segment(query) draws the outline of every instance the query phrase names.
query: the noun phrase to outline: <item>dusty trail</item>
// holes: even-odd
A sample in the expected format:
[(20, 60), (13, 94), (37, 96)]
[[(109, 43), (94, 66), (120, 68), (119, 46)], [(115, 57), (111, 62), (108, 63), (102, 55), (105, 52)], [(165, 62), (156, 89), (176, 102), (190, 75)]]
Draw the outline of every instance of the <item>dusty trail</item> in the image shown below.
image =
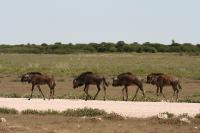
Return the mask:
[(91, 100), (87, 101), (81, 100), (76, 100), (58, 99), (50, 100), (34, 99), (30, 100), (30, 101), (24, 98), (0, 98), (0, 107), (16, 108), (19, 112), (20, 111), (27, 109), (46, 110), (50, 109), (58, 111), (62, 111), (68, 109), (85, 108), (83, 107), (92, 108), (96, 108), (105, 110), (107, 112), (114, 112), (124, 116), (131, 117), (144, 118), (154, 116), (160, 113), (165, 112), (169, 112), (174, 114), (177, 115), (185, 113), (188, 113), (188, 115), (193, 116), (198, 113), (200, 113), (200, 104), (198, 103), (178, 103), (158, 102), (133, 102), (113, 101), (102, 101), (94, 100), (96, 101)]

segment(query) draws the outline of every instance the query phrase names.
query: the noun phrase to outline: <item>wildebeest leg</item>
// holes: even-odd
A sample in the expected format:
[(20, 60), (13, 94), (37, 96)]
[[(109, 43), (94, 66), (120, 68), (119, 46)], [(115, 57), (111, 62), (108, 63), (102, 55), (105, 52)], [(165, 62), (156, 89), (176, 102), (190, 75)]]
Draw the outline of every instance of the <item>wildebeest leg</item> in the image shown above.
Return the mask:
[(38, 89), (42, 95), (44, 100), (45, 100), (45, 97), (39, 85), (37, 85)]
[(94, 97), (93, 100), (95, 100), (97, 96), (101, 89), (99, 85), (97, 85), (97, 90), (98, 88), (97, 92)]
[(159, 96), (159, 86), (157, 86), (156, 95)]
[(124, 100), (124, 92), (125, 86), (122, 90), (123, 102)]
[(54, 98), (55, 90), (53, 89), (52, 88), (53, 94), (53, 100)]
[(139, 92), (139, 87), (138, 87), (132, 100), (133, 102), (137, 96), (138, 90)]
[(35, 86), (36, 85), (32, 84), (31, 94), (28, 100), (30, 100), (32, 97), (33, 91)]
[(175, 96), (176, 92), (176, 91), (177, 90), (173, 89), (173, 98)]
[(50, 101), (50, 98), (54, 99), (54, 87), (56, 87), (52, 84), (48, 83), (48, 87), (50, 88), (50, 92), (49, 99)]
[(88, 95), (89, 97), (88, 91), (89, 85), (85, 85), (84, 92), (86, 93), (86, 97), (85, 101), (89, 100), (88, 99)]
[(52, 96), (53, 92), (53, 91), (51, 88), (50, 90), (49, 101)]
[(178, 96), (179, 90), (176, 86), (176, 101), (178, 101), (179, 95)]
[(176, 87), (172, 85), (173, 93), (172, 100), (173, 102), (173, 99), (176, 93), (176, 89), (178, 89)]
[(103, 86), (104, 92), (104, 102), (106, 99), (106, 88), (107, 87)]
[(145, 99), (146, 101), (146, 97), (145, 94), (144, 89), (140, 87), (139, 89), (142, 91), (143, 96)]
[(163, 93), (163, 86), (160, 86), (160, 92), (165, 99), (166, 99), (165, 95)]
[(126, 102), (128, 99), (128, 87), (126, 85), (125, 89), (126, 93)]

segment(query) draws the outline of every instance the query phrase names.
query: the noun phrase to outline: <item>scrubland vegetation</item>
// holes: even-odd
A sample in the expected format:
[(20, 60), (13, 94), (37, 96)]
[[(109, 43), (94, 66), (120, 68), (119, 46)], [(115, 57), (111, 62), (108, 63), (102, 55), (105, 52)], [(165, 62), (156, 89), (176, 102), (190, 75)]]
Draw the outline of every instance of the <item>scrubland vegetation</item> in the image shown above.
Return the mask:
[[(64, 111), (65, 113), (53, 111), (45, 111), (27, 110), (20, 112), (22, 113), (17, 112), (17, 113), (13, 112), (14, 109), (0, 108), (0, 116), (3, 117), (6, 121), (0, 123), (0, 132), (5, 133), (36, 133), (34, 132), (41, 133), (51, 133), (72, 132), (77, 133), (82, 132), (86, 132), (91, 133), (95, 132), (114, 133), (130, 133), (135, 132), (140, 133), (147, 132), (151, 133), (164, 132), (168, 133), (185, 132), (192, 132), (196, 133), (200, 131), (199, 123), (200, 124), (199, 114), (192, 118), (188, 117), (186, 113), (178, 116), (174, 116), (173, 114), (166, 112), (162, 114), (167, 114), (168, 118), (160, 118), (159, 116), (155, 116), (150, 118), (124, 118), (118, 115), (113, 113), (109, 114), (102, 110), (94, 109), (87, 109), (69, 110)], [(71, 112), (67, 115), (65, 115), (66, 112)]]

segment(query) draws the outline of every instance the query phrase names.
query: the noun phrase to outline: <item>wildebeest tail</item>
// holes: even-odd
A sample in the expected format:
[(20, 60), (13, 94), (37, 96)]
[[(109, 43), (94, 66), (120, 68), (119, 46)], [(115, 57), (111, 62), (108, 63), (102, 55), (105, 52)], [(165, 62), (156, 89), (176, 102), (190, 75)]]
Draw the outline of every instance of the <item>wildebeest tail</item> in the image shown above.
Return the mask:
[(52, 88), (54, 89), (56, 85), (55, 80), (53, 75), (52, 77)]
[(108, 87), (109, 85), (106, 81), (104, 77), (103, 78), (103, 84)]

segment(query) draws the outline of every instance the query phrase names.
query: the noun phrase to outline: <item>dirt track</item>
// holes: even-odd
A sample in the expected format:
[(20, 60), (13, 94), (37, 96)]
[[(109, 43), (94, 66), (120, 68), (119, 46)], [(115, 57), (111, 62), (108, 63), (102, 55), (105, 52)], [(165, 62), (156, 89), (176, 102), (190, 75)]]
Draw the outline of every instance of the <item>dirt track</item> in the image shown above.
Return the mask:
[(94, 101), (74, 100), (59, 99), (51, 100), (33, 99), (29, 101), (29, 100), (22, 98), (0, 98), (0, 107), (16, 108), (19, 112), (20, 111), (27, 109), (47, 110), (50, 109), (58, 111), (62, 111), (68, 109), (85, 108), (83, 107), (103, 109), (108, 112), (114, 112), (124, 116), (142, 118), (154, 116), (160, 113), (165, 112), (169, 112), (177, 115), (179, 114), (188, 113), (188, 115), (193, 116), (198, 113), (200, 113), (200, 104), (196, 103), (178, 103), (158, 102), (133, 102), (113, 101), (97, 101), (99, 100)]

